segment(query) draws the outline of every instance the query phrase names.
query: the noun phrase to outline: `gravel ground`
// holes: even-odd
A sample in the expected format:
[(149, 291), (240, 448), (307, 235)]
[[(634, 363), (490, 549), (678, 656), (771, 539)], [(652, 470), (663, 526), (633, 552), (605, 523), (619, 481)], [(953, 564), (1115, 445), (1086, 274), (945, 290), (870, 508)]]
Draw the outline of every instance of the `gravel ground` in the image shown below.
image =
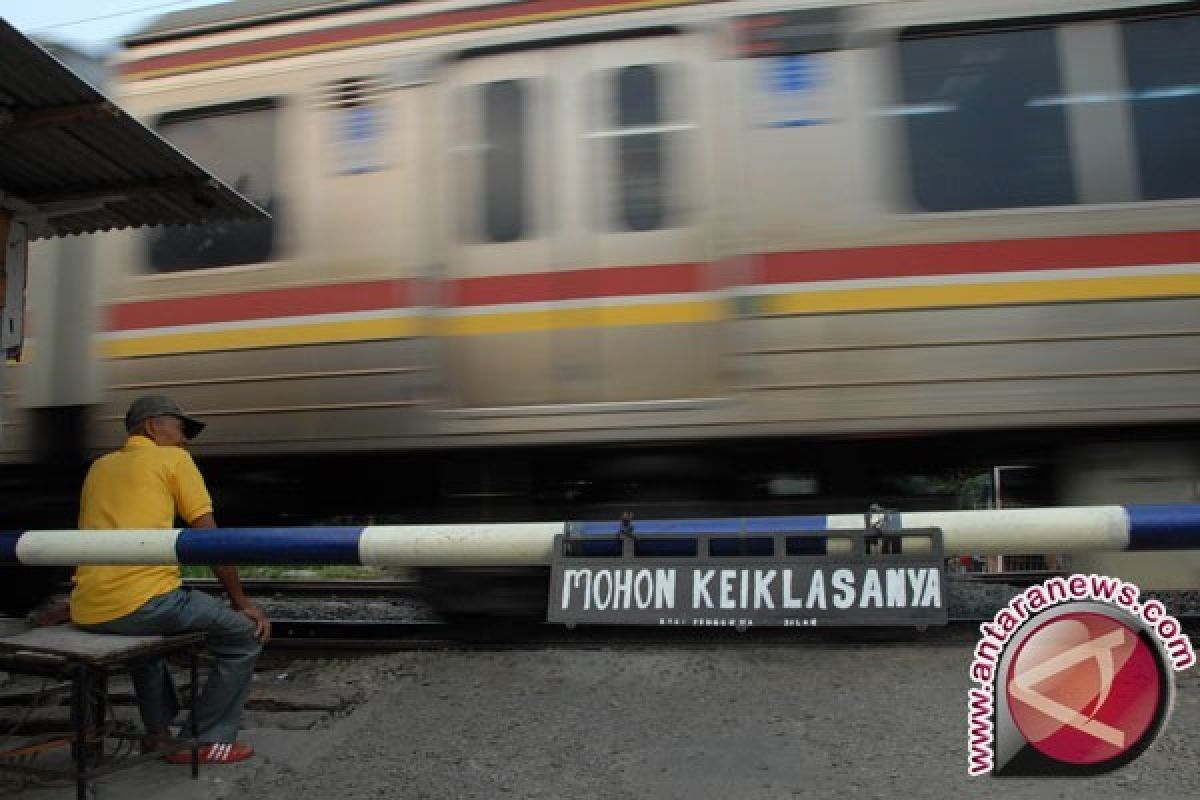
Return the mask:
[[(153, 800), (300, 800), (332, 798), (554, 798), (684, 798), (700, 800), (854, 797), (1060, 798), (1067, 800), (1200, 797), (1200, 668), (1177, 675), (1177, 705), (1165, 731), (1147, 753), (1121, 771), (1090, 779), (969, 779), (966, 774), (966, 702), (972, 642), (939, 640), (939, 644), (851, 644), (807, 631), (795, 647), (724, 646), (718, 631), (710, 645), (671, 648), (635, 645), (545, 650), (411, 652), (362, 658), (284, 660), (257, 675), (254, 695), (332, 699), (327, 712), (277, 711), (261, 702), (247, 715), (245, 735), (260, 752), (251, 762), (203, 770), (198, 783), (181, 779), (181, 769), (156, 762), (103, 780), (96, 797)], [(278, 598), (272, 616), (347, 619), (428, 619), (429, 612), (419, 602), (350, 600), (315, 605)], [(990, 616), (1017, 588), (950, 583), (951, 616)], [(1200, 592), (1163, 595), (1168, 610), (1180, 615), (1200, 612)], [(65, 800), (74, 790), (62, 787), (22, 793), (31, 800)]]
[(285, 598), (254, 597), (254, 602), (264, 610), (272, 620), (347, 620), (381, 622), (422, 622), (437, 621), (437, 616), (424, 602), (404, 598), (379, 600), (358, 598), (339, 599)]
[(228, 796), (272, 800), (319, 798), (672, 798), (909, 797), (1052, 798), (1200, 798), (1200, 746), (1193, 733), (1200, 728), (1200, 671), (1179, 674), (1176, 708), (1166, 730), (1148, 752), (1125, 769), (1092, 779), (971, 779), (966, 776), (965, 718), (971, 645), (907, 646), (829, 644), (815, 639), (792, 648), (603, 648), (592, 650), (404, 653), (349, 661), (312, 662), (293, 669), (297, 680), (364, 691), (366, 702), (327, 728), (284, 741), (249, 732), (262, 755), (227, 776)]

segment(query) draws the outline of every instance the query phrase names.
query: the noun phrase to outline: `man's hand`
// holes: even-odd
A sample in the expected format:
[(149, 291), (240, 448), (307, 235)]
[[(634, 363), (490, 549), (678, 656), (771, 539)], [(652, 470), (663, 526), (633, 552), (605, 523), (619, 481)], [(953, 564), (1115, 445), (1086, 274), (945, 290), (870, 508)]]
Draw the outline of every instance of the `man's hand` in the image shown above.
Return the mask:
[(259, 641), (264, 644), (269, 641), (271, 633), (271, 628), (270, 621), (262, 610), (256, 606), (249, 605), (237, 610), (255, 623), (256, 629), (256, 636)]
[(62, 601), (41, 608), (30, 613), (28, 617), (31, 624), (37, 627), (51, 626), (70, 621), (70, 607), (68, 602)]
[(231, 607), (248, 618), (256, 625), (256, 638), (264, 644), (269, 640), (271, 631), (270, 623), (264, 612), (252, 603), (246, 596), (239, 579), (236, 566), (211, 566), (212, 571), (225, 590), (229, 598)]

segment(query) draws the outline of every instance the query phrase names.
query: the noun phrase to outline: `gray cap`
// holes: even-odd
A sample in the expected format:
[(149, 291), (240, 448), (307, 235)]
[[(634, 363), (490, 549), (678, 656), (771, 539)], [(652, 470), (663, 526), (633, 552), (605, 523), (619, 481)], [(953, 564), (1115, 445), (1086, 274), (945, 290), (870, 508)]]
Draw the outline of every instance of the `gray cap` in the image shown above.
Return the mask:
[(175, 416), (183, 421), (185, 437), (190, 440), (196, 436), (205, 428), (207, 424), (186, 415), (172, 399), (163, 395), (147, 395), (138, 398), (131, 404), (125, 416), (125, 424), (127, 431), (131, 431), (144, 421), (148, 419), (160, 416)]

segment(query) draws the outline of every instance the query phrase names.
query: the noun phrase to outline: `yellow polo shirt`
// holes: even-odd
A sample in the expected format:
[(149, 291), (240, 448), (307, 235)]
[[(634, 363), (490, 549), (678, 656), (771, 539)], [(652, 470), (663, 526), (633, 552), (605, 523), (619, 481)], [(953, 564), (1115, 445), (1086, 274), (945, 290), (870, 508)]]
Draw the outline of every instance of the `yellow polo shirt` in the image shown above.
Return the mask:
[[(161, 447), (142, 435), (129, 436), (124, 448), (99, 458), (89, 470), (82, 489), (79, 523), (80, 529), (172, 529), (177, 516), (190, 523), (213, 510), (211, 499), (199, 470), (187, 450), (172, 446)], [(177, 566), (105, 566), (77, 566), (70, 601), (72, 621), (83, 624), (97, 624), (127, 615), (151, 599), (181, 586), (181, 572)]]

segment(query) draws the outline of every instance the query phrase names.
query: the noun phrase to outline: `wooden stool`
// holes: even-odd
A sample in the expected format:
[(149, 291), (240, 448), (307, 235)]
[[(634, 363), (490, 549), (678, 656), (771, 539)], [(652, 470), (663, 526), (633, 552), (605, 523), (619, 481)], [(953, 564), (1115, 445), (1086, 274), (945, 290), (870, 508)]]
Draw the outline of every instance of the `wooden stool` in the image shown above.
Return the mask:
[[(11, 673), (38, 676), (70, 681), (72, 698), (71, 717), (72, 732), (71, 745), (78, 800), (85, 800), (88, 779), (136, 763), (138, 759), (106, 765), (92, 765), (91, 750), (87, 737), (94, 720), (91, 693), (94, 687), (106, 695), (108, 675), (126, 670), (138, 661), (188, 651), (191, 682), (189, 706), (191, 722), (190, 738), (175, 741), (182, 746), (190, 748), (192, 755), (191, 777), (198, 778), (198, 765), (195, 714), (196, 696), (198, 692), (197, 669), (197, 651), (204, 641), (205, 633), (197, 632), (166, 636), (129, 636), (86, 632), (68, 624), (33, 629), (13, 636), (0, 637), (0, 669)], [(0, 769), (44, 775), (48, 770), (22, 765), (0, 763)], [(117, 738), (141, 738), (134, 734), (111, 734)]]

